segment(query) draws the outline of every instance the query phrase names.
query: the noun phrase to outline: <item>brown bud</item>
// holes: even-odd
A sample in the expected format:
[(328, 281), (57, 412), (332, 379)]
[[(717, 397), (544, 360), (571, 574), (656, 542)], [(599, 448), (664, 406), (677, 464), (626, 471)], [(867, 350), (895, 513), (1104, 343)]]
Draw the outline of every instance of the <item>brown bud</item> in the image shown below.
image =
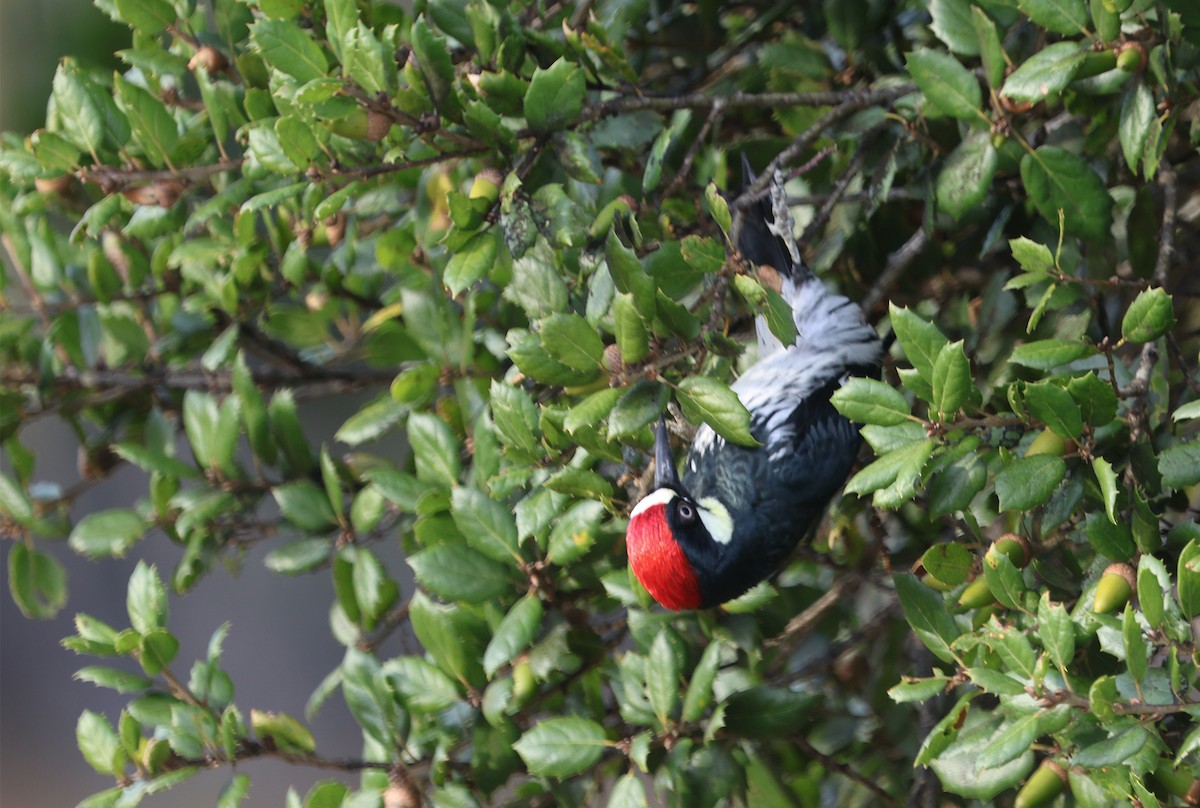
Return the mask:
[(36, 178), (34, 182), (36, 190), (44, 194), (60, 194), (66, 191), (70, 185), (71, 179), (70, 175), (65, 174), (54, 177), (46, 178)]
[(327, 239), (330, 247), (336, 247), (344, 237), (347, 221), (345, 213), (339, 213), (324, 220)]
[(147, 185), (123, 190), (122, 194), (134, 204), (148, 206), (156, 205), (165, 208), (170, 208), (176, 203), (186, 188), (185, 184), (181, 181), (172, 179), (162, 179)]
[(1022, 115), (1032, 109), (1034, 105), (1032, 102), (1024, 101), (1017, 101), (1004, 95), (999, 95), (1000, 105), (1007, 112), (1014, 115)]
[(199, 48), (188, 63), (188, 69), (193, 71), (202, 67), (210, 74), (224, 71), (228, 66), (228, 61), (224, 54), (212, 46), (205, 45)]

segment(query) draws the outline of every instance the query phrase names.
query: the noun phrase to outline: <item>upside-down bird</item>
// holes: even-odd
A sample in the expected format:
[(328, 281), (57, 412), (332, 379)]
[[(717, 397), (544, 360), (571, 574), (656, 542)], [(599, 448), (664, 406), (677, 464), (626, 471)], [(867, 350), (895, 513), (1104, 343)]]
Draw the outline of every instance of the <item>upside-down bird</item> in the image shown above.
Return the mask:
[[(779, 274), (781, 296), (791, 308), (798, 337), (786, 347), (770, 331), (763, 316), (756, 318), (759, 358), (731, 386), (750, 413), (750, 432), (761, 445), (750, 449), (726, 441), (706, 425), (699, 427), (688, 451), (682, 479), (677, 475), (665, 423), (661, 418), (655, 435), (654, 488), (633, 508), (627, 531), (628, 557), (634, 574), (661, 605), (676, 611), (714, 606), (735, 598), (778, 570), (849, 475), (860, 445), (859, 429), (833, 408), (830, 397), (850, 376), (879, 376), (882, 343), (857, 304), (831, 291), (804, 265), (795, 241), (780, 172), (774, 171), (769, 196), (747, 210), (737, 244), (743, 258), (756, 267), (769, 266)], [(755, 180), (744, 156), (743, 171), (747, 187)]]

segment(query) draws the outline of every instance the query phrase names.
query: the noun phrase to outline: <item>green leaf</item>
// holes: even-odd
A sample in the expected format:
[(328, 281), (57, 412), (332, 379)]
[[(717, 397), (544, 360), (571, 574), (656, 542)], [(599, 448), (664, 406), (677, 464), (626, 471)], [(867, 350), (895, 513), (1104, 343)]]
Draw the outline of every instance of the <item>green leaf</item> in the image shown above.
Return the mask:
[(1099, 378), (1092, 371), (1085, 376), (1072, 378), (1067, 386), (1067, 390), (1078, 405), (1085, 422), (1095, 427), (1107, 425), (1116, 416), (1118, 401), (1111, 384)]
[(28, 546), (21, 542), (13, 542), (8, 557), (8, 577), (10, 592), (17, 606), (26, 617), (37, 619), (52, 618), (67, 602), (66, 575), (61, 565), (52, 557)]
[(902, 392), (881, 381), (862, 377), (852, 377), (833, 394), (831, 401), (838, 410), (849, 419), (859, 423), (886, 426), (897, 425), (910, 419), (910, 407)]
[(118, 736), (106, 717), (86, 709), (80, 716), (76, 726), (76, 740), (85, 760), (99, 773), (111, 775), (121, 775), (125, 764), (125, 755)]
[(1122, 103), (1119, 121), (1119, 138), (1123, 155), (1130, 170), (1136, 174), (1151, 133), (1151, 126), (1155, 119), (1155, 106), (1153, 94), (1144, 81), (1136, 81), (1125, 93)]
[(644, 783), (632, 772), (628, 772), (614, 784), (610, 793), (607, 808), (646, 808), (648, 804)]
[(157, 166), (166, 165), (178, 142), (178, 128), (175, 120), (163, 102), (144, 89), (133, 84), (118, 75), (115, 79), (117, 96), (130, 122), (134, 136), (142, 146), (150, 160)]
[(1069, 615), (1061, 603), (1051, 603), (1048, 592), (1043, 592), (1037, 613), (1040, 639), (1051, 660), (1063, 673), (1071, 667), (1075, 653), (1075, 644), (1074, 627)]
[(1115, 561), (1126, 561), (1132, 559), (1136, 551), (1136, 547), (1129, 526), (1123, 522), (1118, 524), (1109, 520), (1104, 514), (1095, 512), (1088, 514), (1085, 531), (1089, 542), (1097, 552)]
[(995, 486), (1001, 510), (1027, 511), (1046, 502), (1066, 475), (1066, 464), (1062, 458), (1048, 455), (1036, 455), (1031, 457), (1015, 458), (995, 476)]
[(319, 532), (327, 529), (336, 523), (336, 518), (325, 491), (309, 481), (299, 481), (274, 487), (272, 493), (284, 518), (303, 531)]
[(605, 513), (604, 506), (599, 502), (592, 500), (585, 500), (575, 504), (559, 517), (552, 528), (548, 541), (547, 560), (555, 564), (566, 565), (579, 558), (589, 550), (596, 539), (600, 521)]
[(79, 68), (72, 60), (66, 59), (60, 64), (52, 82), (52, 96), (61, 126), (62, 135), (83, 150), (95, 155), (101, 150), (105, 132), (105, 121), (104, 114), (81, 77)]
[(929, 0), (929, 11), (932, 18), (931, 30), (953, 52), (969, 56), (979, 54), (978, 43), (973, 30), (968, 4), (962, 0)]
[(677, 389), (677, 397), (686, 417), (694, 423), (704, 422), (725, 439), (742, 446), (758, 446), (759, 442), (750, 434), (750, 414), (736, 394), (724, 384), (710, 377), (692, 376), (682, 380)]
[(68, 542), (73, 551), (92, 558), (105, 557), (121, 557), (135, 544), (140, 540), (149, 526), (143, 517), (132, 509), (113, 509), (91, 514), (83, 518), (71, 532)]
[(165, 627), (168, 614), (168, 605), (166, 591), (155, 567), (140, 560), (129, 580), (127, 595), (127, 609), (133, 630), (143, 634)]
[(265, 62), (301, 82), (306, 82), (324, 77), (328, 69), (328, 63), (324, 53), (316, 41), (295, 23), (282, 20), (262, 19), (250, 27), (251, 35), (261, 52)]
[(946, 692), (951, 680), (945, 676), (935, 676), (929, 678), (910, 680), (904, 680), (890, 688), (887, 692), (889, 697), (896, 703), (924, 702)]
[(177, 17), (175, 10), (167, 0), (115, 0), (115, 7), (119, 16), (140, 33), (149, 36), (153, 36), (161, 32), (176, 21)]
[(456, 250), (447, 264), (443, 279), (451, 294), (457, 296), (486, 275), (489, 269), (495, 264), (498, 252), (498, 239), (496, 233), (490, 229), (474, 236), (464, 245)]
[(646, 657), (645, 672), (647, 694), (651, 706), (661, 725), (666, 727), (679, 702), (680, 688), (680, 677), (679, 662), (669, 634), (670, 629), (664, 627), (658, 634), (652, 644)]
[(257, 710), (251, 710), (250, 723), (252, 729), (259, 738), (272, 740), (277, 747), (285, 752), (301, 754), (311, 754), (315, 749), (315, 741), (311, 732), (296, 719), (284, 713), (276, 713)]
[(706, 187), (704, 197), (705, 208), (724, 234), (728, 235), (732, 227), (732, 219), (728, 204), (714, 183), (710, 182)]
[(528, 594), (516, 603), (508, 612), (497, 627), (484, 653), (482, 663), (487, 677), (493, 676), (499, 668), (511, 661), (516, 654), (530, 645), (536, 636), (541, 625), (543, 613), (543, 605), (537, 594)]
[(458, 686), (441, 670), (420, 657), (398, 657), (389, 660), (383, 664), (382, 669), (403, 703), (411, 710), (424, 713), (440, 712), (458, 701), (460, 697)]
[(1105, 509), (1105, 513), (1112, 524), (1118, 524), (1116, 508), (1119, 486), (1116, 474), (1109, 462), (1102, 457), (1093, 457), (1092, 465), (1099, 484)]
[(590, 768), (599, 760), (609, 743), (604, 728), (599, 724), (589, 719), (578, 717), (554, 717), (539, 721), (529, 731), (525, 732), (513, 747), (524, 761), (530, 773), (539, 776), (564, 778), (573, 776)]
[(1032, 712), (1007, 722), (981, 751), (977, 759), (977, 765), (982, 768), (992, 768), (1006, 764), (1028, 752), (1033, 742), (1041, 733), (1039, 729), (1040, 712)]
[(582, 110), (585, 94), (585, 75), (577, 66), (560, 57), (549, 69), (536, 68), (524, 99), (524, 113), (531, 129), (537, 134), (548, 134), (568, 127), (577, 120)]
[(1126, 603), (1122, 624), (1122, 635), (1125, 653), (1125, 659), (1129, 672), (1134, 682), (1140, 685), (1146, 677), (1150, 652), (1149, 644), (1143, 634), (1141, 626), (1136, 618), (1136, 613), (1131, 603)]
[(309, 537), (291, 541), (273, 550), (264, 557), (263, 562), (268, 569), (281, 574), (296, 575), (308, 572), (329, 561), (332, 546), (330, 538)]
[(970, 9), (971, 22), (977, 39), (980, 57), (983, 64), (985, 78), (992, 88), (998, 89), (1003, 82), (1007, 65), (1000, 34), (996, 24), (980, 7), (972, 5)]
[(987, 130), (980, 129), (971, 132), (946, 159), (938, 176), (935, 190), (939, 207), (955, 221), (959, 220), (978, 209), (986, 197), (996, 173), (998, 162), (998, 155)]
[(613, 298), (612, 308), (616, 341), (623, 363), (634, 364), (642, 361), (649, 352), (649, 328), (637, 309), (632, 295), (619, 293)]
[(920, 563), (929, 575), (950, 586), (956, 586), (967, 581), (973, 565), (973, 555), (962, 545), (952, 542), (935, 545), (927, 550), (921, 557)]
[(711, 705), (713, 698), (713, 685), (721, 660), (721, 645), (719, 641), (713, 640), (707, 645), (689, 679), (681, 710), (681, 720), (686, 721), (697, 721)]
[(1024, 401), (1026, 406), (1033, 415), (1055, 433), (1064, 438), (1075, 439), (1082, 434), (1083, 422), (1079, 407), (1066, 390), (1050, 382), (1040, 382), (1026, 385), (1024, 391)]
[(473, 488), (457, 487), (451, 493), (451, 512), (456, 526), (473, 548), (495, 561), (510, 564), (514, 561), (522, 563), (516, 524), (510, 510), (481, 491)]
[(1055, 42), (1038, 51), (1008, 76), (999, 94), (1019, 102), (1038, 103), (1062, 92), (1073, 78), (1085, 58), (1087, 51), (1079, 42)]
[(939, 352), (934, 364), (931, 382), (933, 397), (932, 403), (939, 414), (950, 417), (959, 410), (968, 402), (972, 388), (970, 364), (963, 350), (963, 342), (960, 340), (944, 346)]
[(1186, 619), (1191, 620), (1200, 614), (1200, 540), (1192, 539), (1180, 554), (1177, 570), (1177, 581), (1179, 601), (1183, 615)]
[(539, 424), (537, 410), (529, 394), (520, 388), (494, 380), (490, 389), (490, 398), (493, 420), (503, 442), (529, 455), (536, 455), (539, 445)]
[(935, 656), (945, 662), (952, 662), (956, 659), (950, 645), (962, 633), (946, 608), (943, 598), (935, 592), (922, 584), (911, 574), (903, 573), (894, 576), (895, 586), (908, 623), (916, 634)]
[(725, 729), (736, 734), (752, 738), (784, 736), (793, 733), (817, 697), (815, 693), (798, 693), (786, 688), (758, 685), (734, 693), (723, 703), (724, 711)]
[(409, 417), (408, 426), (409, 443), (412, 448), (418, 479), (430, 481), (445, 487), (454, 487), (461, 472), (460, 448), (458, 442), (445, 421), (435, 415), (427, 413), (414, 413)]
[(1041, 215), (1054, 226), (1058, 225), (1060, 209), (1064, 214), (1065, 231), (1094, 241), (1103, 241), (1109, 232), (1113, 202), (1103, 181), (1081, 157), (1061, 147), (1047, 145), (1025, 155), (1020, 162), (1021, 177), (1031, 200)]
[(1091, 345), (1077, 341), (1054, 339), (1047, 339), (1018, 345), (1012, 352), (1009, 358), (1009, 362), (1040, 370), (1050, 370), (1080, 359), (1093, 353), (1094, 349)]
[(542, 320), (540, 331), (542, 342), (547, 352), (553, 357), (569, 367), (583, 371), (592, 370), (603, 365), (604, 351), (604, 344), (595, 328), (579, 315), (568, 313), (558, 313)]
[(989, 552), (984, 556), (983, 569), (984, 577), (991, 593), (1000, 604), (1008, 609), (1022, 609), (1023, 595), (1027, 591), (1021, 572), (1007, 555), (997, 552)]
[[(912, 365), (927, 382), (932, 382), (933, 366), (940, 352), (949, 341), (936, 326), (909, 309), (889, 304), (889, 316), (891, 325), (907, 358)], [(906, 405), (905, 412), (909, 412)]]
[(958, 60), (946, 53), (929, 49), (920, 49), (906, 55), (906, 65), (913, 80), (925, 96), (931, 110), (948, 116), (971, 121), (986, 120), (981, 110), (982, 95), (978, 80)]
[(1044, 275), (1055, 268), (1055, 262), (1054, 257), (1048, 247), (1024, 237), (1019, 237), (1009, 241), (1011, 252), (1014, 258), (1026, 272)]
[(1174, 326), (1174, 318), (1171, 297), (1161, 288), (1156, 287), (1141, 291), (1125, 313), (1121, 324), (1122, 338), (1130, 342), (1141, 343), (1148, 342), (1161, 336)]
[(1158, 459), (1158, 469), (1165, 487), (1181, 489), (1200, 483), (1200, 439), (1175, 445), (1161, 452)]
[(481, 603), (498, 598), (513, 591), (514, 585), (509, 566), (492, 560), (460, 540), (448, 540), (408, 556), (408, 561), (418, 581), (429, 590), (448, 600)]
[(1065, 35), (1075, 35), (1088, 32), (1090, 17), (1084, 0), (1018, 0), (1017, 5), (1032, 21), (1053, 32)]
[(1028, 749), (1006, 764), (997, 767), (985, 768), (978, 765), (979, 757), (997, 735), (1004, 718), (997, 712), (988, 713), (978, 710), (966, 711), (966, 718), (951, 745), (931, 760), (930, 764), (946, 790), (964, 797), (980, 800), (989, 805), (1002, 790), (1017, 786), (1029, 772), (1033, 764), (1033, 753)]
[(626, 391), (609, 415), (608, 430), (609, 438), (616, 439), (632, 436), (655, 420), (663, 411), (669, 398), (669, 389), (658, 383), (640, 379)]

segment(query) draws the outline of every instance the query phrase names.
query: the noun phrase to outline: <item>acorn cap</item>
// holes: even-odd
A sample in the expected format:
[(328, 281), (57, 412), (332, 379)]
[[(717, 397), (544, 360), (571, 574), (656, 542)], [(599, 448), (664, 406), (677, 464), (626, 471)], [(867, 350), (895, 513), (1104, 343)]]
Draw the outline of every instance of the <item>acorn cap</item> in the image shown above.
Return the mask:
[(498, 199), (503, 182), (503, 178), (499, 171), (492, 168), (488, 168), (481, 171), (476, 175), (468, 194), (471, 199), (481, 197), (486, 198), (493, 202)]
[(1041, 765), (1026, 781), (1019, 791), (1013, 804), (1015, 808), (1038, 808), (1049, 803), (1065, 789), (1068, 779), (1066, 771), (1056, 762), (1046, 759)]
[(1133, 568), (1125, 563), (1113, 563), (1106, 568), (1096, 587), (1092, 611), (1097, 614), (1109, 614), (1122, 608), (1128, 601), (1136, 586), (1136, 578)]

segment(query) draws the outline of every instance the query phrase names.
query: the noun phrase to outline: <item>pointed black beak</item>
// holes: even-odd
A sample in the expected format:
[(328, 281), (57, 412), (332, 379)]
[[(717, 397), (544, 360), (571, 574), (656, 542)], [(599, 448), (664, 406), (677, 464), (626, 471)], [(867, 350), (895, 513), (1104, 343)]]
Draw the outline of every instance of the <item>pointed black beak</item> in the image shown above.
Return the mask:
[(679, 489), (680, 481), (676, 471), (670, 448), (669, 436), (664, 417), (661, 416), (655, 429), (655, 489), (667, 487)]

